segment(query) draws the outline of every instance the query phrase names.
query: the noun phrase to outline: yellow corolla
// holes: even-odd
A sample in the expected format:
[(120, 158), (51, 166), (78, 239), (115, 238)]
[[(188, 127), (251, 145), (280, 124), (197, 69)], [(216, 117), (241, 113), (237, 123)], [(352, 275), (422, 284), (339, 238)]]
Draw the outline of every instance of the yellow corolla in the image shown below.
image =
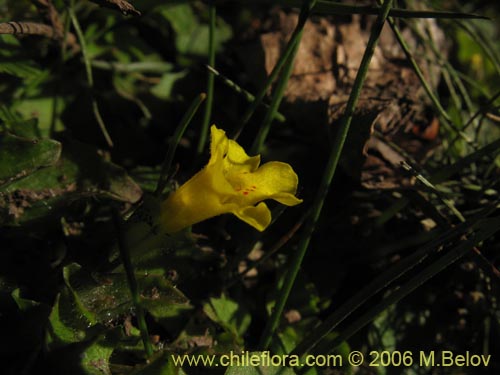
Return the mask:
[(224, 131), (217, 128), (213, 125), (211, 129), (210, 159), (207, 165), (177, 190), (171, 193), (162, 204), (160, 218), (161, 227), (168, 233), (175, 233), (186, 227), (212, 217), (227, 213), (232, 213), (240, 219), (260, 231), (265, 230), (271, 221), (271, 213), (265, 203), (261, 202), (266, 199), (273, 199), (287, 206), (295, 206), (303, 201), (295, 197), (298, 181), (298, 177), (289, 164), (278, 162), (268, 162), (259, 167), (260, 161), (260, 156), (249, 157), (241, 146), (234, 141), (227, 138)]

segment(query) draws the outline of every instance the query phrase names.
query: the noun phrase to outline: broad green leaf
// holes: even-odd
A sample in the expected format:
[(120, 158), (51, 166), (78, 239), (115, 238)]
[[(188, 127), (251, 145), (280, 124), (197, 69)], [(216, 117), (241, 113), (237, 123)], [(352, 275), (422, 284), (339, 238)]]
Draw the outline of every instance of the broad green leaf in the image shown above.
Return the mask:
[(373, 330), (374, 344), (378, 347), (391, 352), (396, 349), (397, 340), (397, 327), (394, 326), (396, 320), (395, 316), (397, 313), (395, 307), (397, 306), (393, 305), (388, 307), (388, 308), (373, 320)]
[(14, 76), (21, 78), (31, 78), (37, 76), (42, 72), (38, 68), (28, 61), (0, 61), (0, 74), (6, 74)]
[[(125, 273), (120, 272), (101, 274), (95, 273), (91, 274), (82, 269), (77, 264), (73, 264), (64, 268), (64, 277), (68, 290), (72, 293), (74, 302), (81, 314), (85, 316), (87, 321), (92, 324), (99, 323), (106, 324), (119, 317), (128, 314), (133, 307), (130, 291)], [(137, 274), (136, 279), (144, 308), (155, 318), (160, 321), (171, 319), (175, 321), (178, 315), (191, 308), (186, 297), (166, 279), (162, 275), (144, 274)]]
[(189, 73), (186, 71), (182, 71), (178, 72), (171, 72), (163, 74), (163, 75), (159, 83), (152, 87), (150, 91), (155, 96), (161, 99), (167, 100), (172, 98), (172, 91), (176, 82), (185, 77)]
[(236, 336), (240, 337), (245, 333), (249, 326), (251, 321), (250, 315), (245, 311), (235, 302), (231, 300), (224, 295), (219, 298), (210, 298), (209, 302), (204, 305), (203, 309), (206, 315), (213, 321), (217, 323)]
[[(8, 295), (5, 289), (2, 289), (0, 295), (0, 325), (2, 328), (2, 339), (0, 342), (0, 352), (4, 358), (14, 358), (19, 355), (22, 357), (29, 356), (40, 350), (43, 340), (45, 327), (50, 308), (43, 303), (22, 297), (20, 289), (15, 289)], [(23, 365), (12, 361), (8, 361), (2, 364), (2, 374), (4, 370), (8, 373), (19, 373), (17, 372), (8, 372), (16, 367), (20, 370)], [(6, 285), (0, 279), (0, 286), (4, 287)]]
[(130, 373), (130, 375), (184, 375), (186, 374), (181, 367), (175, 367), (172, 362), (170, 354), (163, 352), (157, 354), (151, 359), (150, 359), (148, 364), (143, 366), (139, 366)]
[[(209, 28), (207, 24), (201, 24), (193, 11), (191, 4), (178, 4), (165, 6), (158, 9), (163, 17), (169, 21), (176, 34), (176, 43), (177, 51), (181, 54), (199, 56), (206, 56), (208, 52), (208, 42)], [(228, 40), (232, 35), (231, 29), (220, 17), (217, 21), (215, 37), (215, 47), (218, 51), (224, 42)]]
[(20, 137), (25, 138), (33, 139), (42, 138), (38, 126), (38, 120), (34, 118), (29, 120), (22, 120), (10, 122), (7, 123), (7, 127), (12, 134)]
[[(103, 159), (94, 148), (75, 141), (67, 140), (64, 144), (62, 155), (56, 163), (46, 168), (39, 169), (26, 176), (0, 188), (0, 221), (9, 224), (19, 224), (51, 217), (59, 218), (60, 213), (70, 208), (72, 203), (80, 199), (87, 199), (91, 197), (98, 197), (133, 203), (137, 202), (142, 194), (140, 188), (126, 173), (122, 168)], [(34, 160), (30, 159), (25, 164), (35, 163), (39, 164), (46, 159), (39, 158)], [(16, 162), (16, 158), (11, 155), (9, 160), (11, 164)], [(9, 163), (4, 169), (9, 171)], [(38, 141), (42, 142), (55, 142), (53, 141)], [(49, 165), (45, 161), (42, 165)], [(3, 147), (0, 154), (4, 153)], [(23, 156), (23, 160), (27, 157)]]
[(55, 302), (49, 317), (49, 326), (47, 334), (47, 343), (50, 348), (59, 347), (59, 346), (82, 341), (86, 338), (85, 330), (89, 324), (89, 323), (81, 313), (78, 313), (78, 309), (71, 296), (69, 291), (65, 288), (61, 293), (57, 295)]
[(111, 345), (106, 343), (105, 340), (98, 340), (90, 345), (86, 350), (82, 352), (81, 357), (81, 364), (86, 374), (91, 375), (111, 375), (111, 371), (109, 365), (109, 361), (114, 349)]
[[(261, 364), (259, 367), (245, 366), (231, 366), (226, 370), (225, 375), (295, 375), (296, 373), (292, 368), (284, 366), (274, 365), (267, 365), (267, 360), (270, 364), (270, 359), (264, 359), (272, 355), (268, 352), (264, 353), (260, 352), (251, 352), (248, 357), (254, 357), (256, 362), (258, 359)], [(281, 355), (279, 359), (281, 361)]]
[[(50, 129), (52, 125), (52, 121), (54, 101), (54, 96), (40, 96), (42, 97), (30, 98), (25, 98), (21, 101), (18, 101), (15, 106), (15, 110), (21, 114), (23, 119), (30, 119), (34, 118), (38, 120), (38, 125), (42, 136), (48, 137)], [(59, 111), (62, 111), (67, 102), (67, 97), (58, 96), (55, 100), (57, 100), (57, 107)], [(60, 119), (56, 117), (55, 130), (59, 131), (64, 129), (64, 125)]]
[(28, 139), (15, 136), (7, 133), (4, 133), (0, 135), (0, 186), (1, 186), (29, 175), (40, 168), (49, 166), (54, 164), (59, 160), (61, 153), (61, 145), (58, 141), (48, 140)]

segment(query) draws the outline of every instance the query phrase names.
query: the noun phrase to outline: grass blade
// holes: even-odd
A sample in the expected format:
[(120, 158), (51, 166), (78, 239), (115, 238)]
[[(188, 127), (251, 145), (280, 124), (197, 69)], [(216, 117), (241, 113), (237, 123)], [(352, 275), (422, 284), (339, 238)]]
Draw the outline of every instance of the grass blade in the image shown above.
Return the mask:
[[(357, 5), (346, 4), (327, 0), (318, 0), (317, 4), (314, 10), (314, 14), (329, 15), (350, 15), (354, 14), (371, 15), (376, 15), (380, 13), (380, 8), (371, 6)], [(488, 17), (475, 14), (459, 12), (439, 11), (422, 11), (392, 8), (388, 16), (399, 18), (430, 18), (453, 19), (488, 19)], [(247, 3), (251, 4), (258, 3), (262, 3), (272, 5), (278, 4), (295, 7), (301, 7), (301, 0), (295, 0), (241, 0), (237, 2), (244, 4)]]
[[(230, 79), (222, 74), (212, 66), (207, 65), (206, 68), (209, 70), (218, 78), (228, 87), (232, 89), (237, 93), (242, 95), (249, 103), (253, 102), (255, 100), (255, 96), (253, 94), (246, 90)], [(284, 115), (279, 112), (276, 112), (275, 119), (280, 122), (284, 122), (286, 119)], [(266, 103), (262, 103), (262, 107), (263, 106), (268, 109), (269, 105)]]
[(365, 78), (367, 74), (369, 65), (377, 44), (379, 37), (392, 4), (392, 0), (386, 0), (381, 8), (380, 13), (372, 28), (369, 40), (358, 71), (346, 108), (344, 116), (339, 127), (326, 168), (325, 169), (319, 189), (312, 207), (312, 212), (298, 246), (292, 257), (286, 276), (277, 301), (272, 314), (264, 330), (259, 347), (263, 350), (267, 348), (271, 342), (273, 334), (276, 328), (293, 285), (306, 252), (317, 222), (319, 218), (335, 172), (352, 120), (355, 108), (357, 104)]
[(445, 231), (437, 238), (433, 240), (412, 254), (405, 258), (376, 278), (368, 285), (363, 288), (341, 306), (321, 324), (313, 330), (311, 334), (302, 341), (294, 350), (293, 354), (302, 354), (310, 352), (317, 344), (365, 302), (401, 276), (408, 272), (419, 264), (433, 251), (437, 248), (445, 244), (458, 239), (467, 232), (493, 209), (489, 208), (484, 210), (475, 217), (467, 221)]
[[(207, 82), (207, 88), (205, 108), (199, 140), (197, 150), (198, 155), (202, 153), (204, 149), (206, 141), (211, 118), (213, 104), (214, 90), (214, 74), (210, 71), (208, 71)], [(212, 2), (209, 7), (209, 27), (208, 66), (215, 66), (215, 42), (216, 20), (216, 6)]]
[(200, 93), (193, 101), (177, 127), (173, 136), (170, 143), (166, 156), (163, 162), (159, 180), (158, 179), (157, 187), (154, 193), (155, 196), (161, 195), (168, 181), (168, 174), (171, 168), (176, 149), (179, 142), (197, 110), (203, 101), (206, 97), (206, 93)]
[[(270, 106), (266, 113), (265, 117), (257, 135), (252, 146), (251, 151), (252, 154), (259, 154), (269, 133), (272, 122), (275, 117), (285, 92), (287, 84), (291, 75), (293, 68), (295, 57), (299, 47), (299, 43), (296, 43), (284, 67), (281, 75), (276, 86)], [(300, 39), (302, 35), (302, 29), (300, 32)]]
[(370, 308), (360, 317), (343, 330), (343, 332), (328, 344), (328, 348), (320, 345), (316, 348), (318, 353), (328, 353), (369, 323), (380, 313), (393, 304), (399, 301), (437, 274), (470, 252), (477, 245), (490, 237), (500, 230), (500, 218), (492, 218), (481, 221), (478, 231), (473, 235), (472, 239), (462, 240), (455, 248), (439, 258), (421, 271), (409, 281), (401, 286), (381, 302)]
[(247, 109), (234, 132), (233, 138), (237, 139), (244, 128), (262, 101), (270, 87), (279, 74), (293, 52), (295, 45), (299, 43), (302, 36), (302, 31), (311, 12), (317, 1), (318, 0), (303, 0), (302, 6), (297, 25), (293, 32), (285, 49), (263, 86), (256, 96), (255, 100), (251, 104)]
[[(68, 12), (72, 23), (78, 38), (80, 44), (86, 71), (87, 79), (90, 89), (92, 90), (94, 86), (93, 76), (92, 69), (86, 46), (86, 44), (84, 36), (74, 10), (74, 5), (72, 1), (68, 7)], [(93, 94), (92, 96), (92, 109), (96, 120), (99, 126), (105, 140), (109, 147), (113, 147), (113, 142), (106, 127), (99, 110), (98, 104)]]

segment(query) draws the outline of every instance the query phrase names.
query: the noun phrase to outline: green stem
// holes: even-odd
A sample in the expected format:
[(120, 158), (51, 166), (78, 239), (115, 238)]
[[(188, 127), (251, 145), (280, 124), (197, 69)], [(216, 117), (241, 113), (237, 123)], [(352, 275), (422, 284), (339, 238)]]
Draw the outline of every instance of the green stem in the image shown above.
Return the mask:
[(284, 51), (270, 74), (266, 80), (263, 86), (256, 96), (254, 101), (250, 105), (242, 117), (238, 126), (235, 131), (233, 139), (237, 139), (239, 135), (242, 131), (254, 113), (257, 107), (260, 105), (268, 90), (293, 52), (296, 44), (300, 43), (303, 28), (317, 0), (303, 0), (302, 7), (299, 16), (298, 22)]
[(264, 330), (261, 340), (261, 349), (263, 350), (267, 348), (271, 342), (273, 334), (277, 327), (280, 318), (307, 249), (312, 235), (321, 213), (324, 202), (329, 190), (352, 120), (355, 108), (359, 98), (363, 84), (367, 74), (369, 65), (386, 19), (392, 4), (392, 0), (385, 0), (378, 16), (372, 28), (369, 40), (360, 65), (346, 108), (344, 116), (339, 127), (327, 165), (315, 200), (312, 207), (312, 214), (306, 226), (297, 249), (293, 255), (283, 286), (269, 321)]
[(142, 306), (134, 271), (133, 266), (131, 262), (130, 253), (127, 242), (125, 241), (124, 234), (124, 230), (122, 220), (118, 212), (114, 211), (113, 213), (113, 217), (118, 236), (118, 245), (121, 257), (125, 270), (133, 303), (135, 307), (138, 326), (144, 346), (147, 358), (153, 356), (153, 348), (150, 340), (144, 312)]
[[(392, 18), (388, 18), (388, 22), (395, 36), (407, 59), (410, 63), (419, 80), (427, 94), (430, 99), (440, 114), (447, 122), (451, 122), (451, 118), (442, 106), (441, 104), (428, 83), (411, 52), (399, 29)], [(380, 0), (376, 1), (380, 4), (381, 2)]]
[[(75, 13), (74, 8), (73, 1), (71, 1), (68, 7), (68, 12), (79, 41), (81, 47), (87, 78), (88, 83), (91, 90), (94, 88), (94, 84), (91, 65), (86, 46), (85, 38)], [(113, 148), (113, 143), (111, 138), (106, 128), (106, 126), (100, 114), (99, 108), (97, 102), (95, 98), (92, 93), (92, 107), (94, 115), (102, 133), (108, 146)]]
[[(298, 41), (294, 46), (294, 47), (283, 69), (283, 71), (277, 83), (270, 106), (267, 111), (265, 117), (253, 144), (251, 150), (251, 155), (259, 154), (262, 148), (270, 130), (272, 122), (276, 116), (279, 107), (282, 100), (290, 77), (292, 72), (295, 58), (300, 43)], [(302, 36), (302, 29), (299, 34), (299, 40)]]
[[(208, 71), (207, 82), (207, 95), (205, 108), (201, 131), (197, 149), (197, 154), (202, 154), (206, 143), (211, 117), (213, 104), (214, 90), (214, 74), (210, 71)], [(209, 7), (209, 34), (208, 57), (209, 58), (208, 65), (215, 68), (215, 41), (216, 19), (216, 5), (212, 2)]]
[[(251, 103), (255, 100), (255, 96), (249, 92), (227, 77), (222, 74), (214, 68), (208, 65), (205, 67), (214, 74), (218, 78), (228, 87), (232, 89), (237, 93), (242, 95), (245, 98), (247, 102)], [(278, 112), (275, 114), (275, 119), (280, 122), (284, 122), (286, 119), (284, 115)], [(269, 105), (265, 103), (262, 103), (262, 107), (269, 108)]]
[(158, 196), (162, 193), (168, 181), (168, 174), (171, 168), (176, 149), (184, 133), (196, 112), (203, 101), (206, 97), (206, 93), (201, 93), (193, 100), (190, 106), (177, 127), (173, 136), (169, 143), (170, 143), (166, 156), (162, 165), (162, 167), (156, 190), (155, 189), (154, 195)]

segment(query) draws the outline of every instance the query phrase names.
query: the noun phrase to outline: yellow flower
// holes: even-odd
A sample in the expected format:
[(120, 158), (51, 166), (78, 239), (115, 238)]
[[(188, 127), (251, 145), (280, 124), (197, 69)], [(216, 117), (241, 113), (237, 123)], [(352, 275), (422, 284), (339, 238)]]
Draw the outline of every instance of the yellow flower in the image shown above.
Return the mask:
[(265, 230), (271, 221), (271, 213), (265, 203), (261, 202), (266, 199), (273, 199), (288, 206), (295, 206), (303, 201), (295, 197), (298, 181), (298, 177), (289, 164), (278, 162), (268, 162), (259, 167), (260, 161), (260, 156), (249, 157), (241, 146), (234, 141), (227, 138), (224, 131), (219, 129), (212, 125), (211, 130), (210, 160), (206, 166), (178, 189), (170, 194), (162, 204), (160, 218), (160, 225), (168, 233), (175, 233), (188, 226), (225, 213), (232, 213), (240, 219), (260, 231)]

